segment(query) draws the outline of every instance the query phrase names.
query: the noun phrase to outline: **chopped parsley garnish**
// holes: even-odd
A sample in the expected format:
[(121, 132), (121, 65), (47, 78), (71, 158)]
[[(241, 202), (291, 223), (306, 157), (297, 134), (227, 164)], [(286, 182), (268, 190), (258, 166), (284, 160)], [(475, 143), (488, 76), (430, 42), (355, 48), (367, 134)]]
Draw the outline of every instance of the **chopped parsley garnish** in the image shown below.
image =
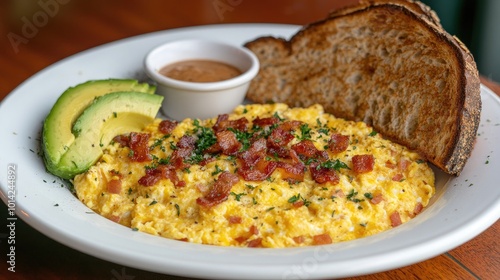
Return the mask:
[(130, 158), (134, 156), (134, 151), (133, 150), (129, 150), (128, 157), (130, 157)]
[(203, 160), (203, 154), (204, 150), (205, 150), (213, 145), (217, 142), (217, 139), (214, 132), (211, 128), (205, 127), (200, 125), (199, 120), (196, 119), (192, 122), (195, 127), (192, 134), (196, 134), (197, 138), (195, 144), (195, 148), (193, 154), (189, 160), (189, 163), (196, 164)]
[(272, 115), (277, 118), (281, 121), (284, 121), (285, 119), (279, 116), (278, 112), (276, 112)]
[(180, 214), (180, 208), (178, 204), (173, 205), (175, 206), (177, 212), (177, 216), (181, 215)]
[(161, 164), (166, 165), (170, 163), (171, 155), (167, 156), (169, 157), (158, 159), (158, 163)]
[(236, 201), (240, 201), (241, 197), (242, 196), (246, 195), (245, 193), (241, 193), (237, 194), (233, 192), (230, 193), (230, 194), (235, 196)]
[(355, 197), (358, 195), (358, 192), (353, 189), (352, 188), (348, 195), (346, 196), (347, 200), (357, 203), (363, 201), (365, 200), (363, 199), (359, 199)]
[(347, 165), (347, 164), (337, 159), (335, 161), (329, 160), (326, 161), (321, 163), (317, 168), (320, 169), (320, 168), (333, 169), (337, 171), (338, 171), (343, 168), (346, 169), (350, 169)]
[(319, 128), (318, 131), (320, 134), (328, 135), (330, 131), (328, 128)]
[(330, 131), (330, 130), (327, 125), (328, 124), (322, 124), (320, 120), (319, 119), (318, 117), (316, 120), (316, 121), (318, 129), (317, 130), (319, 134), (321, 134), (328, 135)]
[(288, 202), (291, 203), (295, 203), (301, 200), (303, 201), (305, 207), (309, 206), (311, 202), (304, 198), (304, 196), (303, 198), (299, 192), (298, 194), (293, 196), (288, 199)]
[(373, 199), (373, 195), (370, 193), (365, 193), (364, 196), (365, 197), (368, 199)]
[(309, 124), (301, 124), (300, 127), (300, 136), (297, 135), (296, 137), (300, 140), (307, 140), (311, 139), (311, 128), (307, 125)]
[(162, 145), (163, 141), (164, 140), (170, 136), (171, 135), (164, 135), (163, 137), (156, 139), (155, 140), (151, 146), (148, 148), (151, 150), (153, 150), (155, 147), (160, 146)]
[(156, 204), (157, 202), (158, 201), (154, 200), (148, 205), (150, 206)]
[(378, 134), (376, 131), (373, 131), (369, 133), (368, 136), (374, 136)]
[(296, 195), (295, 195), (288, 199), (289, 204), (290, 203), (294, 203), (300, 200), (301, 196), (300, 193)]
[(216, 164), (215, 167), (215, 171), (214, 171), (210, 174), (213, 176), (218, 174), (224, 171)]
[(304, 202), (304, 206), (308, 207), (311, 203), (312, 202), (304, 198), (302, 198), (303, 202)]

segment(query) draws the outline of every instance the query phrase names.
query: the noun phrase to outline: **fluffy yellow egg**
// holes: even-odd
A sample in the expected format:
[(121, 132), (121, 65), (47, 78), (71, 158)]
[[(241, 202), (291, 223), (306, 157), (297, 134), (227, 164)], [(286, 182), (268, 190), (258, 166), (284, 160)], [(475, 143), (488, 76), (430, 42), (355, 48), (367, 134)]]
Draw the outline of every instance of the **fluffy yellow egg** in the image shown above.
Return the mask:
[[(326, 244), (356, 239), (379, 233), (409, 221), (426, 207), (435, 191), (433, 171), (419, 155), (398, 144), (392, 143), (363, 123), (347, 121), (325, 113), (319, 104), (306, 108), (290, 108), (283, 104), (252, 105), (238, 106), (227, 118), (229, 126), (220, 129), (221, 119), (196, 120), (188, 119), (178, 123), (166, 133), (162, 128), (163, 120), (158, 119), (143, 131), (141, 135), (147, 135), (146, 160), (137, 161), (137, 148), (132, 143), (131, 136), (122, 136), (126, 143), (117, 141), (107, 147), (100, 161), (85, 173), (76, 176), (73, 183), (78, 198), (96, 213), (135, 230), (173, 239), (205, 244), (229, 246), (278, 248)], [(265, 157), (248, 165), (249, 159), (255, 157), (258, 139), (267, 144)], [(246, 180), (244, 174), (263, 171), (272, 170), (264, 180)], [(335, 134), (349, 140), (340, 151), (335, 149)], [(307, 151), (299, 150), (304, 141), (313, 144)], [(228, 183), (219, 176), (225, 176), (235, 181)], [(183, 150), (189, 153), (176, 162)], [(374, 159), (370, 166), (364, 159)], [(273, 144), (270, 139), (285, 141)], [(191, 142), (187, 144), (182, 141), (189, 138)], [(266, 120), (273, 123), (265, 126)], [(357, 165), (361, 157), (363, 164)], [(230, 149), (237, 145), (238, 150)]]

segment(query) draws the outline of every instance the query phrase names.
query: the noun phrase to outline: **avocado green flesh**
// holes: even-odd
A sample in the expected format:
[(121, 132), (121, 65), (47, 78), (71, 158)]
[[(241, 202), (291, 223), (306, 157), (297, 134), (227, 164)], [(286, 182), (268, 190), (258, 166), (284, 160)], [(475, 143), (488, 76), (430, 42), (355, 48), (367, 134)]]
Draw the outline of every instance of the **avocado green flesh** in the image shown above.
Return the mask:
[(126, 79), (108, 79), (106, 80), (97, 80), (89, 81), (67, 89), (58, 99), (44, 122), (42, 138), (42, 145), (44, 156), (44, 160), (48, 170), (50, 171), (56, 167), (62, 156), (69, 148), (76, 138), (72, 133), (72, 125), (82, 113), (93, 101), (97, 97), (113, 92), (126, 91), (143, 92), (153, 94), (156, 88), (146, 83), (140, 83), (136, 80)]
[(84, 172), (94, 164), (103, 155), (102, 148), (108, 145), (113, 138), (117, 135), (135, 131), (140, 131), (147, 125), (153, 121), (161, 105), (163, 97), (158, 95), (135, 92), (117, 92), (107, 94), (96, 99), (81, 115), (75, 122), (73, 130), (80, 133), (62, 156), (55, 168), (50, 171), (54, 174), (63, 178), (69, 179), (80, 173)]

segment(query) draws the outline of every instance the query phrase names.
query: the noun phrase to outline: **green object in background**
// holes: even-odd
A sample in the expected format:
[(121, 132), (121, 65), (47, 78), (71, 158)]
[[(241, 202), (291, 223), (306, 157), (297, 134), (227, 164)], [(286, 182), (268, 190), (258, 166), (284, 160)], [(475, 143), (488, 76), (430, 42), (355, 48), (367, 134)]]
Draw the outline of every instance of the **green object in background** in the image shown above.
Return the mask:
[(475, 56), (478, 67), (481, 74), (496, 82), (500, 82), (500, 5), (500, 1), (496, 0), (484, 0), (482, 1), (478, 1), (481, 5), (478, 10), (478, 22), (481, 22), (475, 30), (477, 35), (476, 39), (477, 45), (475, 49)]
[(460, 25), (461, 19), (460, 19), (464, 5), (464, 0), (453, 0), (449, 1), (437, 0), (423, 0), (422, 2), (426, 4), (432, 8), (436, 12), (440, 19), (442, 25), (445, 29), (449, 33), (458, 37), (460, 36)]
[(421, 1), (431, 7), (437, 14), (444, 29), (449, 33), (459, 38), (469, 49), (474, 57), (480, 73), (494, 81), (500, 82), (500, 1), (495, 0), (422, 0)]

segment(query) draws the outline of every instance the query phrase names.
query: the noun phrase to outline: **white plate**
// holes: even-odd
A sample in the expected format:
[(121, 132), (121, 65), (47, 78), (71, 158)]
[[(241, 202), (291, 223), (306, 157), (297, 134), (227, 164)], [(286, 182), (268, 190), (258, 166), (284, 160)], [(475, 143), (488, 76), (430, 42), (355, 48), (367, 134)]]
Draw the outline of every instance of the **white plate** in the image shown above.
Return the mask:
[(9, 164), (16, 164), (15, 204), (17, 215), (32, 227), (63, 244), (96, 257), (124, 265), (161, 273), (202, 278), (235, 279), (245, 278), (262, 279), (332, 278), (368, 274), (401, 267), (428, 259), (454, 248), (471, 239), (494, 223), (500, 217), (500, 157), (500, 99), (485, 87), (480, 88), (483, 106), (478, 138), (473, 153), (460, 177), (450, 177), (438, 172), (436, 198), (430, 207), (410, 222), (391, 230), (368, 238), (331, 245), (302, 248), (272, 249), (228, 248), (186, 243), (153, 236), (118, 225), (98, 215), (94, 214), (74, 197), (65, 187), (61, 187), (61, 181), (46, 172), (41, 159), (37, 154), (42, 122), (59, 95), (68, 87), (91, 79), (116, 78), (143, 78), (142, 61), (147, 51), (166, 41), (187, 38), (205, 38), (239, 44), (262, 35), (275, 35), (288, 37), (300, 28), (292, 25), (241, 24), (206, 26), (169, 30), (126, 39), (91, 49), (58, 62), (33, 76), (18, 87), (2, 103), (0, 109), (0, 150), (0, 182), (2, 199), (7, 204), (8, 184), (6, 175)]

